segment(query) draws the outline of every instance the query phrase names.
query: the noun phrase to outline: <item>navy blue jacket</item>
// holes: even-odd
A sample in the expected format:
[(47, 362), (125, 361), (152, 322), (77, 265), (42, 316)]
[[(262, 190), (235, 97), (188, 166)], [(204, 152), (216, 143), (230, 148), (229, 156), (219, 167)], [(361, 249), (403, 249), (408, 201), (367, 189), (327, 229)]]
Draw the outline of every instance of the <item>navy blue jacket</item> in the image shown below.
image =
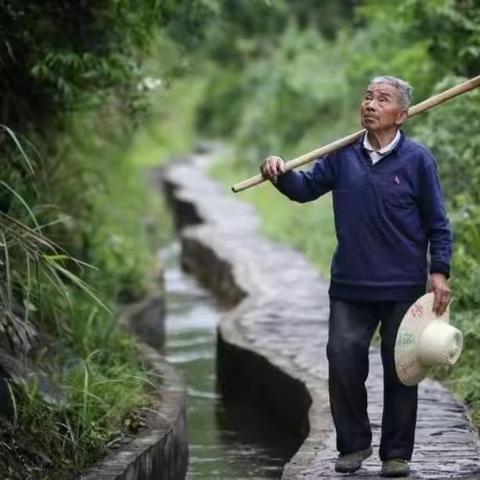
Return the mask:
[(407, 137), (401, 131), (401, 137), (392, 151), (373, 165), (361, 139), (351, 145), (316, 160), (312, 168), (307, 171), (290, 171), (278, 177), (277, 188), (290, 199), (300, 202), (311, 201), (332, 190), (336, 234), (338, 242), (332, 261), (329, 295), (333, 297), (356, 300), (377, 301), (387, 300), (400, 301), (412, 301), (425, 292), (428, 268), (427, 249), (430, 253), (430, 272), (442, 272), (449, 276), (452, 247), (452, 235), (445, 209), (445, 201), (439, 179), (436, 161), (430, 152), (422, 145)]

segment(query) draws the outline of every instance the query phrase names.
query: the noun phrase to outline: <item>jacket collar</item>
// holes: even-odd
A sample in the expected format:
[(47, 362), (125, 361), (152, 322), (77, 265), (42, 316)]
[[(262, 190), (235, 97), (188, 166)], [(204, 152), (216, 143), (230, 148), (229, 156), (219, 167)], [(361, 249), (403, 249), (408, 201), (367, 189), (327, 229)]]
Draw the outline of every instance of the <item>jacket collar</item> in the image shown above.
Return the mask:
[[(400, 148), (405, 138), (405, 135), (402, 129), (399, 129), (400, 137), (399, 139), (393, 148), (388, 152), (391, 153), (397, 153)], [(354, 144), (357, 148), (363, 152), (368, 155), (368, 152), (364, 145), (364, 135), (361, 135), (359, 139), (358, 138)]]

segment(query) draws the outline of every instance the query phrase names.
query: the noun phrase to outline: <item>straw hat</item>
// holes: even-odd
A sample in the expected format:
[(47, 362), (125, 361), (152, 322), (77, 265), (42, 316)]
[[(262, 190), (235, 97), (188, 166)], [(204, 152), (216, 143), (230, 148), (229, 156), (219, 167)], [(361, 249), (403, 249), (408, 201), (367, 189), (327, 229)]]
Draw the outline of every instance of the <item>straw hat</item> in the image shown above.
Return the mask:
[(398, 330), (394, 352), (397, 375), (402, 383), (409, 386), (416, 385), (427, 375), (430, 368), (436, 365), (453, 365), (458, 359), (462, 351), (463, 341), (462, 333), (456, 328), (449, 324), (449, 306), (441, 316), (437, 316), (432, 310), (434, 298), (434, 293), (427, 293), (415, 301), (406, 313)]

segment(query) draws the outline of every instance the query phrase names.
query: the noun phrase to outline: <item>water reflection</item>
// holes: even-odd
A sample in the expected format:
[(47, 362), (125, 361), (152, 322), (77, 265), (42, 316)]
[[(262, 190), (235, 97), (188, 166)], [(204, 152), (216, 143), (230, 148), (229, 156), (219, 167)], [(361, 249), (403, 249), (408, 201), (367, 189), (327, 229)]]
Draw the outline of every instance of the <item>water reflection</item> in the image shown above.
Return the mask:
[(187, 418), (190, 458), (188, 479), (222, 480), (233, 479), (237, 480), (248, 479), (258, 480), (280, 478), (283, 466), (294, 453), (292, 442), (258, 411), (241, 404), (230, 401), (224, 402), (217, 390), (215, 371), (216, 327), (221, 310), (208, 293), (197, 284), (194, 279), (183, 273), (178, 266), (179, 249), (178, 244), (172, 244), (169, 248), (161, 251), (160, 255), (166, 270), (167, 312), (167, 341), (165, 350), (168, 360), (174, 364), (182, 375), (187, 386)]

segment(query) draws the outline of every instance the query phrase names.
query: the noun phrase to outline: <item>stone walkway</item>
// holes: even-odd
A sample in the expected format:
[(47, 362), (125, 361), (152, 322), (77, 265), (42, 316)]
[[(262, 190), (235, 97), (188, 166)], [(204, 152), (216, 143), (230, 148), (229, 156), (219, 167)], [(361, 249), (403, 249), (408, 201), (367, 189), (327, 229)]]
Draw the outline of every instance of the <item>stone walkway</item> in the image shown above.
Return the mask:
[[(302, 436), (303, 443), (297, 453), (285, 467), (282, 479), (319, 479), (343, 477), (333, 471), (334, 460), (337, 456), (333, 427), (328, 405), (326, 348), (328, 319), (327, 284), (300, 253), (262, 237), (259, 231), (259, 220), (252, 207), (241, 200), (241, 196), (230, 193), (207, 177), (201, 166), (206, 158), (198, 155), (187, 159), (188, 163), (173, 163), (163, 174), (177, 217), (178, 226), (182, 227), (183, 259), (185, 267), (195, 273), (225, 301), (233, 308), (219, 325), (219, 342), (222, 352), (232, 347), (237, 354), (222, 359), (245, 391), (250, 381), (253, 389), (269, 399), (269, 409), (284, 417), (286, 426)], [(479, 440), (462, 405), (438, 382), (427, 380), (420, 385), (416, 444), (412, 465), (411, 479), (480, 478)], [(374, 437), (374, 454), (352, 478), (379, 479), (378, 446), (382, 407), (382, 369), (379, 351), (372, 347), (370, 357), (370, 373), (368, 381), (369, 411)], [(278, 372), (297, 382), (285, 390), (285, 398), (278, 394), (280, 378)], [(307, 401), (298, 393), (304, 388)]]

